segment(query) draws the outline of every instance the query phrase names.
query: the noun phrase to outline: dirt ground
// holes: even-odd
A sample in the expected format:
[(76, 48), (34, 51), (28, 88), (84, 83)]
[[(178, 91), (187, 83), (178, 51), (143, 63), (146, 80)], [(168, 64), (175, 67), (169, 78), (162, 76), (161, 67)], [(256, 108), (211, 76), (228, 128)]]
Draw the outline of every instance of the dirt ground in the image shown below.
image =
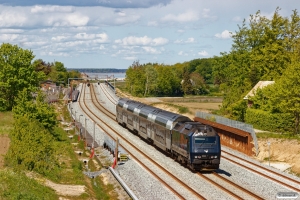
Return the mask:
[(296, 140), (291, 140), (275, 139), (272, 138), (268, 139), (259, 139), (258, 143), (260, 152), (257, 157), (258, 160), (265, 163), (266, 164), (268, 164), (269, 156), (269, 147), (268, 142), (270, 142), (270, 158), (271, 166), (274, 165), (274, 167), (284, 170), (287, 169), (287, 171), (291, 170), (290, 171), (299, 175), (300, 175), (300, 142)]
[(6, 135), (0, 135), (0, 168), (1, 170), (4, 166), (4, 156), (8, 150), (10, 142), (10, 140), (8, 136)]

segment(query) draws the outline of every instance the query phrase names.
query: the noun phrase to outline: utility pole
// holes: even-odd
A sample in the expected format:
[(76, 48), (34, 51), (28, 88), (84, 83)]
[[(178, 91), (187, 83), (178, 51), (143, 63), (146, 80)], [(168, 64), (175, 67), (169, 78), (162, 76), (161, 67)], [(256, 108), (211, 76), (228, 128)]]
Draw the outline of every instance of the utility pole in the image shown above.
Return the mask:
[(268, 141), (268, 144), (267, 142), (269, 149), (269, 167), (270, 165), (270, 141)]
[(118, 162), (118, 149), (119, 141), (117, 137), (116, 142), (115, 155), (115, 162), (114, 166), (116, 167)]
[(75, 123), (74, 121), (75, 129), (75, 134), (77, 135), (76, 122), (77, 119), (76, 116), (77, 111), (75, 111)]
[(85, 118), (85, 148), (87, 146), (86, 137), (86, 120), (87, 120), (89, 119)]
[[(78, 140), (79, 142), (81, 138), (82, 137), (81, 134), (81, 129), (79, 129)], [(79, 114), (79, 119), (80, 127), (82, 127), (81, 120), (80, 122), (80, 117), (84, 115), (82, 113), (80, 116)]]
[(92, 123), (94, 123), (93, 134), (93, 141), (92, 148), (94, 148), (95, 136), (95, 122)]
[(93, 138), (92, 148), (90, 158), (93, 158), (94, 156), (94, 149), (95, 135), (95, 123), (93, 120), (94, 126), (93, 133), (94, 137)]

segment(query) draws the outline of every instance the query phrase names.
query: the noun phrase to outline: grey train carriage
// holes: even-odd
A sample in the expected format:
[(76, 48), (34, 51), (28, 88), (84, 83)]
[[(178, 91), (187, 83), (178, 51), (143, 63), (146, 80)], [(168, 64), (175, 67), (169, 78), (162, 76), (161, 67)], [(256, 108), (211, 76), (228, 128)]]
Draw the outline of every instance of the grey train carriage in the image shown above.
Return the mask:
[(219, 168), (221, 151), (220, 140), (219, 136), (211, 126), (192, 121), (192, 120), (185, 116), (167, 111), (125, 98), (120, 98), (116, 107), (116, 117), (118, 123), (139, 135), (141, 137), (149, 141), (162, 150), (170, 154), (179, 162), (186, 165), (191, 169), (200, 171), (205, 170), (214, 170)]

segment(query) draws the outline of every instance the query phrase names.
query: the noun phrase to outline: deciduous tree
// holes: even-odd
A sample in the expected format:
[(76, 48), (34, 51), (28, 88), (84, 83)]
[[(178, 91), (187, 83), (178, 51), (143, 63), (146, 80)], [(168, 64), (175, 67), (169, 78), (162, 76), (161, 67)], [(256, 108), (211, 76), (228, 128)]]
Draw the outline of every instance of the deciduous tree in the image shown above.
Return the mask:
[(0, 110), (11, 110), (15, 103), (15, 99), (20, 91), (26, 88), (31, 91), (35, 91), (39, 85), (39, 81), (44, 79), (43, 73), (36, 72), (35, 69), (31, 63), (34, 57), (33, 52), (29, 50), (25, 50), (21, 48), (16, 45), (12, 45), (7, 43), (5, 43), (0, 46)]

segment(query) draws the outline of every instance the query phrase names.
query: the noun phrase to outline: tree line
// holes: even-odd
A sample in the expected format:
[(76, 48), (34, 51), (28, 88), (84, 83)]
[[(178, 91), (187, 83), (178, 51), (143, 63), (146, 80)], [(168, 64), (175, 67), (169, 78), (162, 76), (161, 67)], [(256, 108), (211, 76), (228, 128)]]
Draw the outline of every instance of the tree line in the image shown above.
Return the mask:
[[(273, 131), (279, 131), (284, 125), (288, 126), (291, 119), (294, 127), (292, 132), (299, 133), (300, 93), (300, 61), (300, 18), (297, 10), (293, 10), (290, 17), (284, 17), (280, 15), (280, 8), (277, 8), (270, 19), (264, 16), (258, 10), (254, 15), (250, 15), (249, 20), (245, 19), (241, 25), (238, 25), (238, 30), (232, 33), (233, 43), (230, 52), (223, 52), (219, 55), (212, 58), (198, 59), (187, 62), (166, 66), (168, 65), (150, 63), (141, 65), (136, 61), (130, 66), (126, 72), (126, 88), (132, 95), (141, 96), (165, 96), (196, 95), (210, 94), (216, 91), (212, 88), (217, 88), (219, 92), (224, 98), (222, 106), (219, 113), (234, 120), (255, 122), (252, 117), (259, 114), (252, 114), (261, 110), (260, 115), (263, 115), (262, 119), (269, 116), (289, 113), (291, 117), (286, 121), (280, 121), (282, 117), (277, 117), (277, 123), (282, 123), (282, 126)], [(254, 103), (251, 108), (247, 108), (247, 103), (243, 98), (259, 81), (275, 81), (275, 83), (255, 92), (259, 95), (250, 98)], [(264, 126), (264, 122), (260, 122), (260, 127)]]
[(212, 64), (213, 58), (209, 58), (207, 59), (197, 59), (190, 62), (180, 63), (173, 65), (167, 65), (154, 63), (140, 64), (139, 61), (134, 61), (132, 65), (127, 69), (126, 74), (126, 88), (132, 95), (137, 96), (172, 96), (195, 95), (199, 95), (210, 94), (215, 91), (215, 87), (209, 87), (213, 80), (211, 76)]

